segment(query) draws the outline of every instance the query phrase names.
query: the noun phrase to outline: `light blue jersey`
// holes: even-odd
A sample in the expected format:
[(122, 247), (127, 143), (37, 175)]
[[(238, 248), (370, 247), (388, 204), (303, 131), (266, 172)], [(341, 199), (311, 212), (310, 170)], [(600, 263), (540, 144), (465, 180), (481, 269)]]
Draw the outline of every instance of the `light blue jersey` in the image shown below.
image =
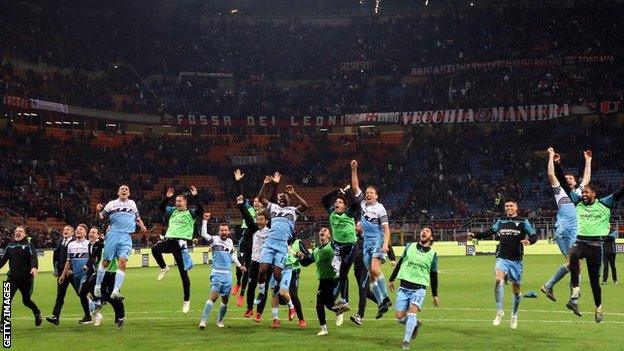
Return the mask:
[(67, 260), (70, 262), (74, 280), (78, 283), (80, 283), (85, 274), (84, 268), (87, 264), (89, 257), (89, 241), (85, 239), (79, 240), (81, 241), (75, 240), (70, 242), (67, 247)]
[(108, 219), (109, 225), (109, 231), (119, 233), (126, 233), (130, 234), (136, 232), (136, 222), (140, 217), (138, 209), (135, 202), (129, 199), (125, 201), (118, 199), (110, 201), (101, 212), (103, 218)]
[(388, 224), (388, 217), (386, 209), (381, 203), (377, 202), (373, 204), (367, 204), (365, 198), (364, 193), (360, 191), (356, 196), (356, 201), (360, 202), (362, 212), (361, 217), (361, 221), (363, 236), (365, 242), (381, 240), (383, 243), (384, 231), (383, 226)]
[(568, 236), (571, 235), (576, 236), (577, 225), (576, 207), (570, 198), (562, 188), (561, 185), (555, 188), (552, 188), (558, 208), (557, 218), (555, 226), (559, 232)]
[(236, 256), (233, 241), (229, 238), (223, 239), (219, 236), (209, 236), (207, 230), (207, 221), (204, 220), (202, 225), (201, 232), (202, 237), (208, 242), (212, 250), (212, 263), (213, 267), (212, 274), (217, 273), (231, 275), (231, 266), (234, 262), (237, 266), (241, 266)]
[(286, 243), (294, 235), (295, 223), (299, 213), (296, 207), (290, 206), (282, 207), (274, 203), (269, 203), (267, 209), (270, 213), (271, 222), (271, 226), (268, 238), (266, 243), (273, 243), (277, 242), (282, 243)]

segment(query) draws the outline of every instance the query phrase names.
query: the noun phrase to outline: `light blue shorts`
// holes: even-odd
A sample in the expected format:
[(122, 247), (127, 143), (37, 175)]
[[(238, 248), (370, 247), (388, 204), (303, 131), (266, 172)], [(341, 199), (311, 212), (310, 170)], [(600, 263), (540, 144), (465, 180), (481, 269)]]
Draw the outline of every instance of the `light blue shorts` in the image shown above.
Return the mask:
[(363, 251), (362, 253), (363, 261), (367, 269), (369, 269), (371, 265), (372, 258), (377, 258), (382, 260), (382, 262), (386, 262), (387, 256), (382, 249), (383, 243), (383, 239), (379, 240), (369, 240), (365, 239), (363, 245)]
[(424, 301), (426, 294), (426, 289), (419, 289), (415, 290), (407, 289), (400, 287), (397, 292), (396, 298), (395, 311), (408, 311), (410, 305), (415, 305), (422, 311), (422, 305)]
[[(284, 290), (289, 291), (290, 285), (292, 279), (292, 275), (293, 271), (290, 267), (285, 267), (282, 272), (281, 275), (281, 279), (279, 285), (279, 290)], [(274, 276), (272, 274), (269, 286), (273, 291), (274, 295), (275, 295), (280, 292), (275, 290), (277, 283), (275, 280)]]
[(506, 277), (513, 283), (517, 285), (521, 285), (523, 270), (523, 261), (514, 261), (506, 259), (501, 258), (497, 258), (496, 261), (495, 272), (498, 271), (505, 273)]
[(232, 279), (231, 274), (219, 273), (215, 273), (213, 272), (210, 277), (211, 283), (211, 292), (217, 292), (221, 297), (229, 296), (232, 286)]
[(127, 259), (131, 253), (132, 245), (132, 240), (130, 234), (126, 233), (121, 233), (112, 231), (106, 234), (105, 241), (104, 251), (102, 259), (110, 262), (115, 258), (123, 258)]
[(563, 255), (567, 256), (569, 253), (576, 240), (576, 231), (572, 229), (566, 228), (557, 228), (555, 234), (554, 239)]
[(269, 264), (284, 269), (284, 263), (286, 259), (288, 251), (288, 246), (286, 242), (282, 243), (278, 242), (270, 242), (266, 241), (262, 249), (260, 258), (259, 263)]

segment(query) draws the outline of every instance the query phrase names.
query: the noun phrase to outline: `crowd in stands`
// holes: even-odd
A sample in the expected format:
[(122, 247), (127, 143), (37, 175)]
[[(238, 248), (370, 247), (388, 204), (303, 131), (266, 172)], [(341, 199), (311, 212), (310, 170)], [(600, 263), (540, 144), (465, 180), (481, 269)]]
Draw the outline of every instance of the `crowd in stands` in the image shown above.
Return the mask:
[[(257, 192), (264, 176), (276, 170), (288, 176), (290, 181), (298, 186), (343, 186), (349, 182), (348, 160), (354, 158), (360, 160), (364, 184), (376, 184), (393, 220), (407, 220), (425, 223), (432, 219), (494, 216), (501, 212), (501, 200), (512, 198), (519, 201), (524, 215), (532, 216), (552, 216), (556, 211), (545, 175), (545, 160), (543, 150), (552, 145), (563, 157), (564, 167), (579, 175), (583, 167), (582, 149), (594, 150), (592, 183), (598, 186), (601, 194), (609, 194), (624, 180), (624, 145), (621, 136), (624, 130), (608, 117), (589, 124), (571, 116), (565, 120), (522, 125), (502, 124), (487, 127), (463, 125), (459, 127), (439, 126), (413, 129), (404, 136), (404, 143), (396, 146), (384, 145), (378, 135), (344, 136), (330, 140), (326, 134), (313, 132), (275, 136), (266, 148), (259, 147), (250, 135), (188, 137), (158, 136), (136, 136), (115, 149), (96, 143), (93, 133), (67, 131), (72, 135), (62, 141), (38, 132), (3, 131), (2, 139), (11, 140), (17, 147), (0, 145), (0, 203), (26, 217), (34, 217), (40, 221), (52, 216), (68, 223), (90, 222), (92, 217), (91, 189), (102, 189), (98, 201), (104, 202), (114, 198), (119, 184), (129, 182), (136, 202), (148, 227), (160, 222), (163, 216), (157, 209), (163, 189), (157, 186), (159, 178), (181, 175), (210, 175), (219, 178), (220, 189), (200, 188), (200, 201), (210, 208), (210, 203), (226, 203), (226, 217), (212, 219), (217, 222), (229, 219), (234, 213), (233, 196), (238, 190), (232, 179), (233, 165), (205, 158), (211, 151), (211, 147), (238, 144), (248, 153), (263, 156), (262, 165), (246, 167), (246, 192), (250, 197)], [(173, 180), (172, 187), (185, 192), (189, 185)], [(292, 154), (300, 154), (300, 160), (287, 161)], [(326, 219), (307, 216), (302, 221)], [(343, 162), (345, 166), (331, 167), (336, 161)], [(140, 239), (147, 245), (151, 237)]]
[[(579, 103), (601, 99), (622, 99), (624, 75), (621, 60), (622, 43), (619, 37), (621, 22), (616, 14), (624, 9), (621, 4), (602, 4), (590, 2), (569, 7), (548, 5), (517, 6), (506, 10), (486, 8), (432, 14), (424, 13), (389, 18), (361, 17), (337, 25), (322, 25), (296, 21), (247, 21), (243, 18), (233, 20), (191, 21), (174, 18), (164, 19), (128, 13), (110, 13), (10, 2), (11, 11), (0, 13), (0, 38), (4, 44), (4, 57), (70, 69), (62, 72), (36, 73), (28, 70), (17, 73), (9, 64), (3, 67), (0, 92), (19, 94), (81, 106), (107, 109), (112, 107), (111, 95), (123, 96), (114, 108), (132, 112), (159, 112), (163, 109), (173, 113), (185, 112), (236, 115), (258, 114), (284, 116), (307, 114), (313, 115), (379, 111), (397, 111), (544, 103)], [(470, 69), (447, 75), (431, 74), (410, 78), (412, 68), (501, 60), (521, 60), (525, 59), (559, 59), (557, 64)], [(177, 77), (181, 71), (221, 73), (232, 73), (234, 78), (229, 80)], [(612, 58), (601, 61), (565, 59), (577, 56)], [(146, 87), (135, 74), (135, 70), (149, 82), (150, 88)], [(351, 65), (344, 71), (344, 63), (365, 62), (365, 66)], [(298, 80), (287, 85), (284, 80)]]

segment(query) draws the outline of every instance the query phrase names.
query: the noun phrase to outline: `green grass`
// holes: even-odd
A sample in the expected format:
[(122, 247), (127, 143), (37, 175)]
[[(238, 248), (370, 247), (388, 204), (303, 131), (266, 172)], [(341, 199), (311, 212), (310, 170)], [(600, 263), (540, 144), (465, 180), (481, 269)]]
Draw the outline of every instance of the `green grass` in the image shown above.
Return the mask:
[[(243, 311), (231, 300), (224, 330), (211, 323), (205, 331), (197, 330), (198, 319), (208, 294), (210, 266), (196, 266), (191, 272), (192, 289), (191, 312), (186, 315), (181, 312), (181, 289), (176, 270), (171, 270), (164, 281), (156, 281), (157, 269), (133, 269), (128, 272), (124, 289), (128, 321), (124, 330), (118, 331), (114, 325), (111, 306), (104, 307), (105, 318), (101, 327), (77, 325), (80, 314), (79, 301), (73, 292), (69, 290), (59, 327), (45, 322), (40, 328), (35, 328), (30, 312), (21, 303), (20, 296), (16, 296), (13, 306), (13, 348), (19, 350), (58, 350), (70, 348), (97, 350), (255, 350), (330, 350), (341, 349), (362, 350), (399, 349), (404, 327), (396, 323), (391, 312), (380, 320), (372, 319), (376, 308), (369, 303), (364, 325), (358, 328), (347, 319), (340, 329), (333, 324), (333, 315), (328, 318), (330, 336), (317, 338), (318, 324), (314, 308), (316, 287), (314, 267), (304, 268), (300, 290), (308, 328), (300, 331), (295, 322), (285, 322), (285, 310), (281, 307), (282, 329), (270, 330), (270, 308), (266, 310), (264, 320), (259, 324), (242, 318)], [(572, 315), (564, 306), (568, 290), (567, 276), (556, 288), (557, 303), (551, 302), (541, 294), (535, 299), (523, 299), (520, 309), (518, 330), (513, 331), (507, 326), (511, 300), (511, 286), (505, 288), (507, 318), (499, 328), (492, 327), (491, 320), (494, 316), (493, 287), (493, 273), (494, 257), (441, 257), (440, 262), (440, 289), (441, 307), (435, 310), (431, 304), (431, 296), (427, 296), (425, 310), (418, 315), (424, 323), (417, 340), (412, 343), (412, 349), (423, 350), (461, 349), (466, 350), (579, 350), (583, 349), (621, 350), (621, 331), (624, 324), (623, 286), (603, 285), (603, 304), (607, 313), (602, 324), (593, 322), (593, 302), (586, 275), (582, 279), (581, 308), (585, 315), (581, 318)], [(561, 256), (526, 256), (523, 292), (537, 290), (561, 262)], [(41, 274), (36, 280), (34, 298), (46, 316), (50, 314), (55, 298), (55, 284), (51, 274)], [(351, 291), (352, 305), (357, 302), (357, 292)], [(217, 306), (210, 317), (212, 322), (216, 316)], [(390, 267), (386, 263), (384, 269), (389, 277)]]

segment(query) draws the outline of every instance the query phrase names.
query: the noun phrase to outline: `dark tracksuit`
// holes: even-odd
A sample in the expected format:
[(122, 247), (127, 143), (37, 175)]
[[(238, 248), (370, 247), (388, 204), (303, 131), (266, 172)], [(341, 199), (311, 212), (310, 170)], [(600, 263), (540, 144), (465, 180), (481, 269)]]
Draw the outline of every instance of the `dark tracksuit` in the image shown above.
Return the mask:
[(603, 282), (606, 283), (608, 279), (609, 273), (609, 265), (611, 268), (612, 276), (612, 280), (617, 283), (617, 272), (615, 263), (616, 257), (616, 253), (615, 240), (619, 232), (616, 231), (611, 233), (605, 240), (603, 244), (603, 262), (604, 266), (603, 271)]
[(8, 282), (10, 282), (10, 300), (12, 301), (14, 296), (18, 290), (21, 292), (23, 305), (31, 309), (34, 315), (39, 315), (42, 313), (31, 298), (33, 292), (34, 278), (31, 274), (32, 268), (38, 268), (38, 260), (36, 251), (33, 245), (26, 239), (18, 242), (12, 242), (6, 247), (4, 255), (0, 259), (0, 269), (8, 262), (9, 263)]

